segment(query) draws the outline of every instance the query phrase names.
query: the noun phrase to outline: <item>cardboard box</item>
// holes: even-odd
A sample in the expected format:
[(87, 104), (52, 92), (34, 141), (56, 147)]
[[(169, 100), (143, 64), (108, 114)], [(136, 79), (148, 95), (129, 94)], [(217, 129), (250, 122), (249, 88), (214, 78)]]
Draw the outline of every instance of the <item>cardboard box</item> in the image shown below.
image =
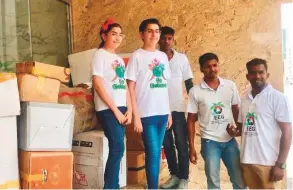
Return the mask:
[[(75, 136), (73, 141), (73, 145), (72, 149), (74, 153), (75, 162), (76, 166), (75, 172), (76, 174), (74, 182), (74, 188), (81, 189), (99, 189), (103, 188), (104, 184), (104, 175), (106, 163), (108, 156), (109, 151), (107, 138), (104, 136), (104, 132), (95, 130), (92, 131), (81, 133)], [(126, 157), (125, 152), (121, 162), (119, 178), (119, 184), (121, 188), (127, 185), (126, 180)]]
[(16, 73), (19, 74), (31, 74), (37, 76), (54, 79), (58, 80), (62, 82), (68, 83), (70, 79), (70, 70), (71, 69), (58, 66), (48, 64), (37, 62), (24, 62), (20, 63), (17, 63), (16, 66)]
[(19, 155), (20, 175), (21, 181), (21, 185), (22, 189), (72, 189), (73, 167), (73, 152), (32, 152), (20, 151)]
[(15, 116), (20, 114), (20, 104), (18, 88), (17, 83), (17, 79), (15, 74), (13, 73), (0, 73), (0, 117)]
[(127, 183), (130, 184), (136, 184), (146, 179), (145, 170), (145, 155), (144, 151), (127, 151), (127, 166), (128, 170), (127, 177)]
[(72, 147), (73, 128), (74, 122), (74, 118), (75, 110), (73, 105), (61, 104), (43, 103), (30, 102), (21, 104), (22, 114), (18, 119), (18, 136), (19, 148), (23, 150), (30, 151), (71, 151)]
[[(70, 66), (71, 72), (72, 81), (74, 86), (79, 84), (86, 83), (92, 83), (92, 71), (91, 66), (93, 57), (97, 49), (95, 48), (96, 49), (92, 49), (85, 51), (69, 55), (68, 58)], [(121, 56), (127, 65), (128, 59), (131, 54), (127, 53), (123, 54), (119, 54), (119, 56)]]
[(91, 89), (77, 88), (78, 87), (73, 88), (63, 87), (60, 89), (58, 102), (61, 104), (70, 104), (74, 105), (75, 109), (74, 129), (73, 132), (74, 135), (83, 132), (91, 130), (96, 128), (97, 126), (97, 121), (95, 109)]
[(17, 150), (18, 152), (17, 143), (17, 133), (16, 116), (12, 116), (14, 117), (1, 117), (0, 120), (0, 141), (1, 139), (0, 148), (0, 189), (18, 189), (19, 187), (19, 182), (18, 155)]
[(139, 133), (134, 132), (134, 128), (132, 124), (126, 127), (126, 138), (127, 150), (130, 151), (144, 151), (144, 145), (141, 134)]
[(26, 74), (24, 75), (17, 75), (18, 81), (19, 92), (21, 101), (43, 102), (52, 103), (57, 103), (58, 101), (58, 96), (60, 85), (60, 81), (53, 79), (46, 78), (33, 76), (33, 75)]

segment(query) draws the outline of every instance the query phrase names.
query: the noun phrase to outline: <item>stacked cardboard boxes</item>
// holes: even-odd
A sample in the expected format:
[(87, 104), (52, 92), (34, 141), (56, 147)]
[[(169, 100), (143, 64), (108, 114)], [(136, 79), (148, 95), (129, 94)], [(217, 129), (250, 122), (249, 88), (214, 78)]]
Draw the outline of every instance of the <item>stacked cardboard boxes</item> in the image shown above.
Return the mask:
[(16, 116), (20, 114), (19, 94), (18, 92), (16, 75), (13, 73), (0, 73), (0, 137), (1, 141), (0, 146), (0, 189), (18, 189), (19, 187), (18, 159), (17, 146), (17, 131)]
[(61, 82), (68, 82), (70, 73), (69, 69), (37, 62), (24, 62), (16, 64), (16, 71), (18, 80), (18, 84), (21, 103), (21, 114), (18, 118), (18, 131), (19, 159), (21, 187), (27, 189), (40, 189), (47, 188), (72, 189), (73, 163), (72, 143), (75, 109), (73, 105), (58, 104), (58, 95)]
[[(88, 132), (80, 133), (74, 137), (73, 145), (73, 149), (75, 160), (75, 168), (74, 183), (73, 187), (77, 189), (99, 189), (103, 188), (104, 182), (104, 174), (107, 160), (109, 151), (107, 138), (105, 136), (103, 131), (94, 130)], [(125, 152), (121, 162), (120, 168), (119, 179), (119, 184), (120, 188), (126, 186), (126, 157)]]
[(127, 177), (127, 183), (130, 184), (136, 184), (146, 179), (145, 170), (145, 160), (144, 145), (143, 143), (141, 134), (134, 132), (134, 127), (135, 126), (131, 125), (126, 127), (127, 151), (127, 166), (128, 170)]

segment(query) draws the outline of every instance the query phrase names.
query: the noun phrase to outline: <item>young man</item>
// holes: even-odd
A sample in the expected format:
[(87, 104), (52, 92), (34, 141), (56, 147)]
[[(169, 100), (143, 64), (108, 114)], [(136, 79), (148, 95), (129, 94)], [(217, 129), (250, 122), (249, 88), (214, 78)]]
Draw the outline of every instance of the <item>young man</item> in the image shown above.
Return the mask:
[[(172, 113), (172, 117), (173, 123), (170, 129), (166, 131), (163, 143), (165, 153), (167, 158), (168, 166), (171, 176), (160, 188), (167, 189), (176, 188), (183, 189), (187, 189), (188, 184), (189, 170), (188, 141), (187, 134), (187, 127), (185, 115), (185, 110), (183, 88), (183, 81), (185, 82), (187, 93), (193, 85), (192, 79), (193, 77), (189, 62), (186, 55), (179, 53), (172, 48), (173, 47), (175, 30), (170, 27), (166, 26), (161, 28), (161, 35), (159, 43), (160, 47), (160, 50), (164, 52), (168, 57), (171, 71), (171, 77), (168, 81), (169, 98), (170, 102), (170, 108)], [(173, 133), (175, 138), (175, 143), (178, 154), (178, 164), (174, 143)]]
[(172, 119), (170, 114), (168, 90), (167, 80), (170, 78), (170, 70), (168, 60), (166, 54), (156, 49), (156, 45), (159, 41), (161, 30), (161, 25), (157, 19), (146, 19), (140, 24), (139, 29), (140, 36), (143, 41), (143, 47), (137, 50), (131, 55), (126, 71), (126, 75), (133, 108), (133, 113), (134, 131), (141, 133), (142, 131), (142, 136), (145, 148), (146, 158), (146, 172), (148, 189), (158, 189), (161, 153), (161, 149), (166, 129), (170, 127), (172, 123)]
[(240, 154), (238, 145), (235, 139), (231, 137), (226, 131), (226, 128), (229, 123), (233, 123), (238, 117), (240, 99), (238, 93), (236, 85), (232, 81), (223, 79), (218, 76), (219, 64), (217, 55), (211, 53), (207, 53), (199, 57), (200, 69), (204, 76), (200, 84), (195, 86), (190, 90), (188, 104), (188, 120), (187, 118), (190, 152), (190, 161), (195, 165), (197, 161), (197, 157), (194, 145), (195, 129), (194, 125), (196, 121), (199, 121), (201, 135), (201, 154), (205, 163), (205, 173), (206, 173), (208, 189), (220, 189), (220, 160), (222, 160), (228, 171), (233, 188), (238, 189), (245, 188), (240, 167)]
[(265, 60), (256, 58), (250, 61), (246, 64), (247, 72), (246, 78), (251, 83), (252, 90), (242, 98), (238, 121), (239, 123), (237, 129), (232, 126), (228, 126), (227, 129), (228, 133), (232, 136), (240, 136), (242, 133), (241, 150), (241, 160), (244, 179), (249, 188), (255, 189), (262, 188), (260, 189), (276, 188), (276, 182), (282, 180), (284, 175), (284, 171), (286, 167), (286, 160), (290, 147), (292, 135), (292, 114), (289, 103), (283, 94), (272, 87), (267, 81), (269, 74), (267, 71), (268, 66)]

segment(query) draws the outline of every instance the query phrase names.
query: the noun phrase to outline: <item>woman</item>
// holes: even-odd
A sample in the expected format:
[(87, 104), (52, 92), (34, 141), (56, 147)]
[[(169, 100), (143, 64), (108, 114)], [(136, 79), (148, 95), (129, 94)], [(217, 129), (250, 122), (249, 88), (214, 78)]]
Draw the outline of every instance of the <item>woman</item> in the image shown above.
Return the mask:
[(102, 41), (98, 49), (93, 58), (92, 65), (93, 85), (95, 92), (94, 101), (98, 119), (101, 123), (105, 134), (109, 142), (109, 153), (104, 176), (104, 189), (119, 189), (119, 173), (120, 163), (125, 149), (124, 145), (125, 125), (130, 124), (132, 117), (132, 110), (130, 98), (124, 76), (125, 70), (125, 64), (122, 58), (118, 56), (115, 52), (121, 43), (124, 36), (122, 32), (122, 27), (117, 23), (110, 19), (109, 18), (102, 26), (100, 30), (100, 36)]

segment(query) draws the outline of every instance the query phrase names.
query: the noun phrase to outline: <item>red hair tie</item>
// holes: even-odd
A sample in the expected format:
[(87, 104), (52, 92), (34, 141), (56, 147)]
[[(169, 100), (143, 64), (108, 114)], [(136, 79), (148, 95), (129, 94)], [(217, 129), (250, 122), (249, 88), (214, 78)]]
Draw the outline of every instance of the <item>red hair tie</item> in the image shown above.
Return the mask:
[(110, 25), (115, 23), (113, 19), (109, 18), (102, 26), (103, 31), (107, 31), (109, 26)]

